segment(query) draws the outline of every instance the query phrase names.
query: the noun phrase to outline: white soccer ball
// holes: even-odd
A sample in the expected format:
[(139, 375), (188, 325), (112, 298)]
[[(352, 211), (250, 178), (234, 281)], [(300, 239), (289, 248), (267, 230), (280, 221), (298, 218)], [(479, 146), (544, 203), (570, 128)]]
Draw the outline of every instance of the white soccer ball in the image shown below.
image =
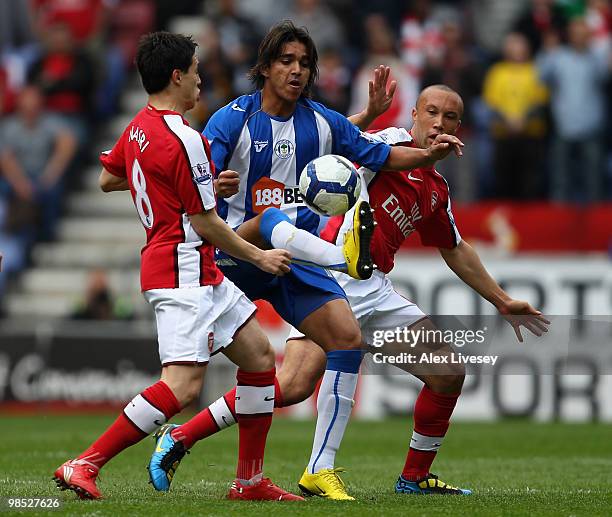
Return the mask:
[(359, 197), (361, 189), (361, 183), (356, 170), (351, 161), (341, 156), (331, 154), (322, 156), (311, 161), (304, 167), (300, 176), (299, 187), (302, 196), (307, 206), (317, 214), (325, 216), (331, 216), (344, 214), (353, 207)]

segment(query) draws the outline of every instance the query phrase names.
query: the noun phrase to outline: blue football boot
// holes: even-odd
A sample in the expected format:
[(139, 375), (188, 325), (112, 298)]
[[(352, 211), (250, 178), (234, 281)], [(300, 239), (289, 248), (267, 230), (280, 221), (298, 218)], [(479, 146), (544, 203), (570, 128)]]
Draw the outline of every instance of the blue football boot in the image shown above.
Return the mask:
[(416, 481), (410, 481), (405, 479), (400, 475), (396, 483), (395, 490), (396, 493), (409, 494), (419, 494), (462, 495), (468, 495), (472, 494), (472, 491), (468, 489), (459, 488), (449, 485), (442, 481), (435, 475), (430, 473), (426, 476)]
[(156, 490), (161, 491), (168, 491), (172, 480), (177, 468), (185, 454), (189, 452), (185, 448), (182, 441), (175, 441), (171, 436), (171, 431), (179, 426), (172, 424), (165, 424), (153, 435), (156, 440), (155, 449), (150, 460), (148, 468), (150, 481)]

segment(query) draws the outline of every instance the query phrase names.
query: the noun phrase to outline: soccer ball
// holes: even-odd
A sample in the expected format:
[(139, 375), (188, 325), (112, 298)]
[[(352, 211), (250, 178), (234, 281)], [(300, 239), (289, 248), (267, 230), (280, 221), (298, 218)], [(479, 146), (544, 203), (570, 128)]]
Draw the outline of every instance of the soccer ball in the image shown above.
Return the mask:
[(322, 156), (311, 161), (305, 166), (300, 176), (299, 187), (302, 196), (307, 206), (317, 214), (325, 216), (331, 216), (344, 214), (353, 207), (359, 197), (361, 189), (361, 183), (358, 175), (352, 163), (347, 159), (341, 156), (331, 154)]

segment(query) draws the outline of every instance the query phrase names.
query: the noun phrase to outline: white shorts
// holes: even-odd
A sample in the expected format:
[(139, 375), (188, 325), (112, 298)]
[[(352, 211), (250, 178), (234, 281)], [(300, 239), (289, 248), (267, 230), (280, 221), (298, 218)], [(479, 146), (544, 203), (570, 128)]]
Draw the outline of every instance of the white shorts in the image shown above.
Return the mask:
[[(410, 326), (422, 319), (426, 316), (418, 306), (395, 291), (390, 279), (383, 273), (379, 271), (375, 271), (369, 280), (356, 280), (343, 273), (331, 272), (346, 293), (351, 308), (360, 326), (364, 342), (372, 346), (375, 331), (386, 330), (393, 330)], [(292, 326), (288, 339), (298, 339), (305, 336)]]
[(145, 299), (153, 306), (156, 317), (161, 365), (207, 363), (212, 355), (231, 344), (236, 333), (250, 318), (256, 312), (256, 306), (229, 279), (225, 278), (219, 285), (187, 288), (154, 289), (144, 292)]

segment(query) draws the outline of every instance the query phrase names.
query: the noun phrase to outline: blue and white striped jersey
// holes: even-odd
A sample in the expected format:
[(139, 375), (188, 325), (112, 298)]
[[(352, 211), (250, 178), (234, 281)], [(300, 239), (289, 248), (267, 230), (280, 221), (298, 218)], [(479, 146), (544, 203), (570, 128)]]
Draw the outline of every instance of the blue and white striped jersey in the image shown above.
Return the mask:
[(300, 174), (305, 165), (313, 159), (326, 154), (338, 154), (377, 172), (387, 158), (391, 148), (387, 144), (373, 139), (367, 134), (361, 132), (342, 115), (325, 107), (321, 104), (305, 98), (300, 99), (292, 116), (285, 118), (274, 117), (261, 110), (261, 91), (240, 97), (215, 113), (206, 126), (202, 134), (210, 141), (212, 159), (217, 171), (232, 169), (240, 174), (239, 192), (228, 199), (218, 199), (217, 212), (234, 228), (272, 206), (282, 209), (297, 227), (316, 233), (320, 217), (306, 207), (299, 193), (298, 187)]

